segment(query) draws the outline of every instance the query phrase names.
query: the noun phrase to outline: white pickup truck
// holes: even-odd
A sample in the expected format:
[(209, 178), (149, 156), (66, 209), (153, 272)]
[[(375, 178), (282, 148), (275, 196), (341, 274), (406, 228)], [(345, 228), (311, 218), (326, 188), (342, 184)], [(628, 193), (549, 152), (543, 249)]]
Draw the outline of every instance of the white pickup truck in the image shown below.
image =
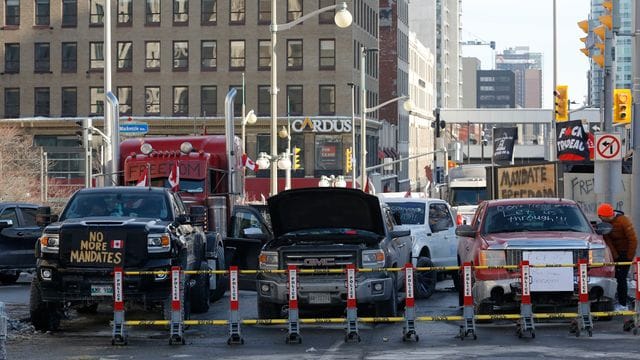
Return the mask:
[[(421, 194), (410, 194), (402, 193), (382, 193), (377, 195), (389, 206), (400, 225), (396, 228), (404, 230), (410, 230), (412, 239), (412, 250), (411, 255), (413, 265), (417, 267), (446, 266), (456, 266), (457, 238), (455, 234), (455, 221), (450, 207), (446, 201), (440, 199), (421, 197)], [(415, 290), (417, 298), (428, 298), (434, 293), (437, 280), (437, 273), (432, 271), (421, 271), (416, 273), (416, 283)]]

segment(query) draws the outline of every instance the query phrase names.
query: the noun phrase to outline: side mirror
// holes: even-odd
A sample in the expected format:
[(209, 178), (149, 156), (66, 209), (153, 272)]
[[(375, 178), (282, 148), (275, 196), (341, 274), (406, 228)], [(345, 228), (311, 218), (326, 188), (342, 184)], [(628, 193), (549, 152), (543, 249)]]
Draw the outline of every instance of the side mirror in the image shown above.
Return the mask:
[(3, 229), (8, 228), (13, 226), (13, 221), (8, 219), (6, 220), (0, 220), (0, 229)]
[(457, 236), (466, 237), (475, 237), (476, 232), (472, 226), (468, 225), (464, 224), (466, 225), (461, 225), (456, 228), (455, 233)]
[(601, 223), (597, 223), (595, 227), (595, 232), (599, 235), (604, 235), (608, 234), (612, 231), (613, 227), (610, 223), (604, 222), (599, 222)]
[(410, 236), (411, 233), (410, 230), (395, 230), (390, 232), (390, 236), (393, 238), (396, 238)]
[(50, 223), (57, 222), (58, 220), (58, 215), (55, 215), (51, 214), (51, 207), (47, 206), (41, 206), (43, 207), (38, 207), (36, 213), (36, 224), (40, 227), (44, 227), (50, 224)]
[(192, 205), (190, 208), (190, 216), (192, 224), (192, 225), (197, 226), (204, 226), (206, 222), (206, 209), (204, 206), (198, 205)]

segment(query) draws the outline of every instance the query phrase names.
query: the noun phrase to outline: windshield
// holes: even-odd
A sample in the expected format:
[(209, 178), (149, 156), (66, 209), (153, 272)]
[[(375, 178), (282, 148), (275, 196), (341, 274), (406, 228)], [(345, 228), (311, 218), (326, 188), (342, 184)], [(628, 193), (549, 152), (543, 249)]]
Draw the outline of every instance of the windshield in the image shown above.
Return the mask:
[(387, 203), (393, 213), (399, 215), (401, 225), (419, 225), (424, 224), (425, 220), (425, 203), (409, 202), (398, 203), (394, 202)]
[(520, 204), (493, 206), (488, 208), (483, 228), (483, 233), (521, 232), (524, 231), (569, 231), (590, 233), (592, 230), (590, 225), (586, 218), (578, 206), (567, 204), (546, 204), (539, 203), (535, 204)]
[(134, 217), (151, 218), (164, 220), (168, 220), (170, 215), (168, 206), (165, 196), (159, 193), (144, 193), (136, 192), (127, 194), (99, 193), (79, 193), (70, 200), (61, 216), (61, 221), (68, 219), (91, 217)]
[[(200, 193), (204, 192), (205, 180), (181, 179), (179, 181), (179, 191), (182, 191), (190, 193)], [(171, 188), (171, 184), (169, 183), (168, 178), (153, 178), (151, 181), (151, 187), (158, 187)], [(136, 186), (137, 181), (131, 181), (127, 184), (131, 186)]]
[(449, 202), (451, 206), (472, 205), (476, 205), (483, 201), (488, 199), (487, 188), (461, 188), (455, 187), (457, 188), (450, 188)]

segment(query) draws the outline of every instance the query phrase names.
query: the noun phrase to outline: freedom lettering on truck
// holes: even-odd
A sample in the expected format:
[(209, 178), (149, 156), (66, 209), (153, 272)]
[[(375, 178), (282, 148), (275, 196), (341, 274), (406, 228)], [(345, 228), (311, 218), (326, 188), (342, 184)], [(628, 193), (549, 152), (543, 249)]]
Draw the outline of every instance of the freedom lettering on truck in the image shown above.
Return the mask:
[(495, 182), (494, 186), (495, 192), (495, 198), (500, 199), (542, 197), (557, 197), (557, 186), (556, 163), (546, 163), (545, 164), (518, 166), (495, 167), (494, 171), (494, 176)]
[(124, 240), (118, 239), (107, 240), (103, 232), (99, 231), (88, 231), (88, 238), (78, 239), (80, 241), (74, 241), (74, 248), (70, 253), (69, 262), (72, 264), (85, 264), (108, 265), (122, 265), (123, 256)]

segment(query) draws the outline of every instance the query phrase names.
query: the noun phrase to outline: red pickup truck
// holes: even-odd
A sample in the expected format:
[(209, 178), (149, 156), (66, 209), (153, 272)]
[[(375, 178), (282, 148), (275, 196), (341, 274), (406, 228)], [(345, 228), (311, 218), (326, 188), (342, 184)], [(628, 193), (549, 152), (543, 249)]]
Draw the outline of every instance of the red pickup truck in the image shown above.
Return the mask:
[[(458, 237), (458, 264), (467, 262), (481, 266), (517, 265), (523, 260), (527, 260), (532, 264), (562, 264), (577, 263), (579, 259), (587, 259), (591, 263), (611, 262), (612, 256), (601, 235), (611, 230), (610, 224), (602, 223), (592, 226), (578, 205), (572, 200), (553, 198), (529, 198), (525, 199), (506, 199), (485, 201), (480, 204), (471, 223), (459, 226), (456, 230)], [(517, 309), (521, 297), (519, 270), (495, 269), (474, 269), (472, 290), (477, 314), (490, 314)], [(565, 307), (577, 305), (577, 282), (574, 269), (569, 267), (535, 268), (531, 269), (531, 287), (534, 310), (558, 311)], [(594, 311), (608, 311), (613, 309), (616, 287), (613, 267), (596, 267), (589, 270), (589, 296)], [(459, 296), (462, 301), (462, 288)]]

